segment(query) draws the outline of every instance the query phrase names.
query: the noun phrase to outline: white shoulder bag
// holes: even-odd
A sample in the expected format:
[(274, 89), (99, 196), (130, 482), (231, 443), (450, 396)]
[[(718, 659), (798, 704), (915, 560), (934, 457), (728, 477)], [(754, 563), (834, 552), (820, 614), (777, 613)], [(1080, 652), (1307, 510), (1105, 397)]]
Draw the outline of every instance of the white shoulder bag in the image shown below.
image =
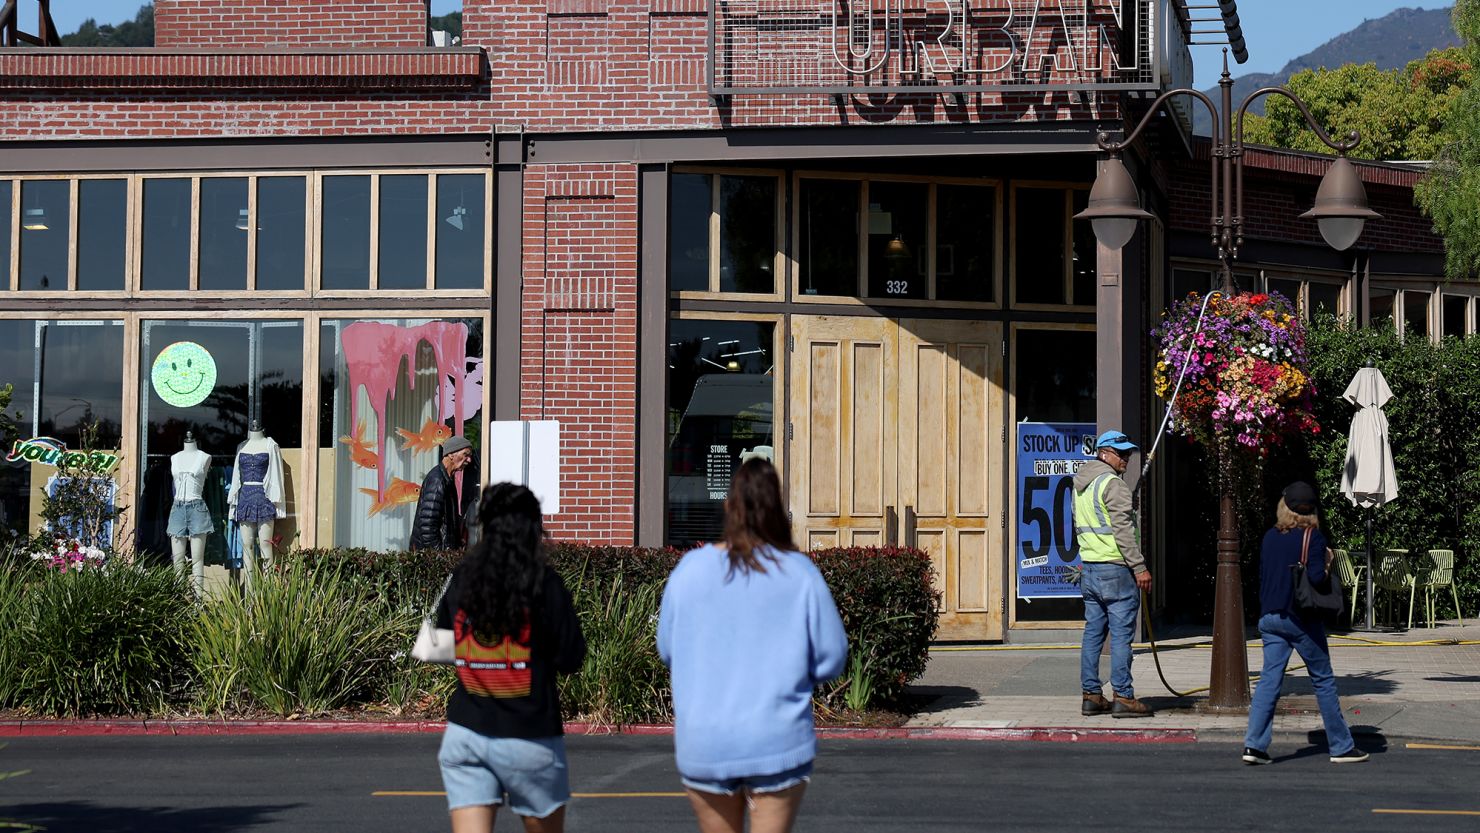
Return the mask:
[(455, 638), (452, 629), (436, 628), (435, 617), (453, 577), (449, 575), (440, 594), (422, 621), (410, 655), (415, 659), (424, 663), (450, 665), (455, 663)]

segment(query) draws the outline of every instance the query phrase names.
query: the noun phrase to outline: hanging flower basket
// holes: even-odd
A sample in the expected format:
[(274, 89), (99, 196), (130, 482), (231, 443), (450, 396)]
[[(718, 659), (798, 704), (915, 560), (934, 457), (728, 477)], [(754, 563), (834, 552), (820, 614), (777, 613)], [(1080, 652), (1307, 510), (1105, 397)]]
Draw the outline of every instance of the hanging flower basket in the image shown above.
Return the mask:
[(1309, 376), (1305, 327), (1289, 300), (1277, 293), (1242, 293), (1231, 296), (1218, 295), (1207, 301), (1200, 328), (1198, 320), (1205, 300), (1195, 292), (1173, 306), (1153, 333), (1161, 347), (1153, 378), (1158, 397), (1171, 402), (1179, 377), (1186, 371), (1172, 407), (1172, 430), (1214, 450), (1226, 439), (1231, 446), (1266, 458), (1270, 450), (1294, 437), (1317, 434), (1320, 429), (1313, 413), (1314, 388)]

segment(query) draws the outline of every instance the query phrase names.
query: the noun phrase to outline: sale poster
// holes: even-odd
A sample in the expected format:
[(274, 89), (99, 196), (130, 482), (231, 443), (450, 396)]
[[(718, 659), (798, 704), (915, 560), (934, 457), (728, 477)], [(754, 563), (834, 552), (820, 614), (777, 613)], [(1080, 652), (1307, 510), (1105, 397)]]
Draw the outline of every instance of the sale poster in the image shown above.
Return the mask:
[(1014, 562), (1018, 598), (1051, 598), (1078, 597), (1082, 594), (1074, 578), (1080, 570), (1079, 548), (1073, 525), (1073, 478), (1081, 466), (1094, 458), (1094, 423), (1041, 423), (1023, 422), (1017, 424), (1016, 453), (1016, 546)]

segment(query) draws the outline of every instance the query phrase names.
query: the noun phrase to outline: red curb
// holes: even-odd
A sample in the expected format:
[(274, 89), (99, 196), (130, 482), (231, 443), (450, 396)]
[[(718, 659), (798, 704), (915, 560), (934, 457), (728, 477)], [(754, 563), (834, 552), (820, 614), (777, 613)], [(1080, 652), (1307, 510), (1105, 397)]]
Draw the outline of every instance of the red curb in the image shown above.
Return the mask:
[[(409, 734), (441, 732), (446, 725), (444, 721), (351, 722), (345, 721), (244, 721), (158, 720), (38, 721), (0, 721), (0, 737), (184, 736), (352, 734)], [(1198, 737), (1195, 729), (1116, 729), (1055, 727), (982, 728), (964, 727), (837, 728), (823, 727), (816, 729), (819, 736), (826, 739), (951, 740), (1045, 742), (1144, 743), (1194, 743)], [(574, 735), (627, 735), (664, 736), (674, 734), (672, 725), (637, 724), (617, 727), (585, 723), (566, 723), (565, 732)]]

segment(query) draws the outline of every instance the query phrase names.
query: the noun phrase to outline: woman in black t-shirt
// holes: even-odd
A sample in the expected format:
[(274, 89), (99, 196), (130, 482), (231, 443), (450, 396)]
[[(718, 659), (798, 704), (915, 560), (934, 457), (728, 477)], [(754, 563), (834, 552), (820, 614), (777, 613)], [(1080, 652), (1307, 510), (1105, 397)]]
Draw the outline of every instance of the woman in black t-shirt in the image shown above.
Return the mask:
[(439, 754), (454, 833), (490, 833), (497, 808), (507, 795), (511, 809), (522, 817), (526, 831), (562, 831), (565, 804), (570, 796), (556, 675), (579, 670), (585, 656), (585, 643), (569, 593), (545, 557), (540, 503), (527, 488), (502, 482), (484, 490), (479, 509), (480, 537), (458, 566), (437, 613), (437, 626), (455, 631), (457, 685), (447, 708), (448, 724)]

